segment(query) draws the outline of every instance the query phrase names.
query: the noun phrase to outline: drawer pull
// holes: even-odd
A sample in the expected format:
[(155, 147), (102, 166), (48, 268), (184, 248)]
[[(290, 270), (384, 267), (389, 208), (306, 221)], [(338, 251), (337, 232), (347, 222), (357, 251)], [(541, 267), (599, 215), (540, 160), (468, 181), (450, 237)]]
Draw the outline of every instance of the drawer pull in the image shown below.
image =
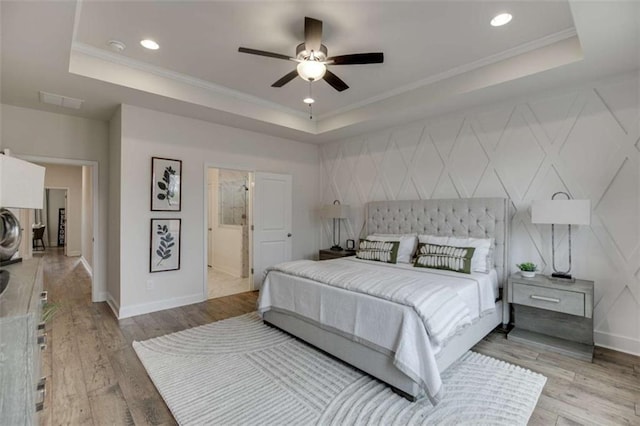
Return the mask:
[(37, 385), (36, 392), (37, 390), (38, 396), (39, 394), (40, 401), (36, 402), (35, 407), (36, 411), (38, 412), (43, 410), (44, 409), (44, 405), (46, 393), (46, 378), (42, 377), (44, 378), (41, 378)]
[(44, 322), (42, 322), (38, 324), (37, 329), (39, 331), (41, 331), (45, 329), (46, 327), (46, 323)]
[(37, 337), (37, 342), (40, 347), (41, 350), (45, 350), (47, 345), (47, 334), (45, 333)]
[(560, 303), (561, 300), (557, 298), (545, 297), (547, 296), (530, 295), (531, 300), (532, 299), (545, 301), (555, 303)]
[(42, 304), (45, 304), (47, 302), (48, 298), (48, 292), (46, 291), (42, 291), (40, 294), (40, 299)]

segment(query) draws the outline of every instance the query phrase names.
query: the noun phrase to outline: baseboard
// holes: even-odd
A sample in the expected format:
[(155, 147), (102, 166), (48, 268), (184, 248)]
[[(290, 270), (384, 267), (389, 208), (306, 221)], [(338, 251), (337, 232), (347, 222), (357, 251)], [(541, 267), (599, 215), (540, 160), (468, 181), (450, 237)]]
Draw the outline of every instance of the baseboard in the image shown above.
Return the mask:
[(605, 332), (598, 331), (594, 331), (594, 345), (606, 348), (638, 356), (640, 356), (640, 340)]
[(119, 305), (113, 298), (109, 293), (106, 298), (106, 301), (109, 307), (110, 307), (116, 318), (119, 318), (119, 312), (120, 308)]
[(66, 254), (67, 257), (78, 257), (82, 255), (81, 251), (70, 251), (68, 250)]
[(119, 314), (118, 319), (121, 319), (144, 314), (178, 307), (201, 302), (204, 300), (201, 292), (197, 294), (169, 299), (122, 307), (119, 308)]
[(90, 276), (93, 276), (92, 269), (88, 262), (84, 257), (85, 256), (81, 256), (80, 259), (80, 261)]
[(99, 292), (92, 298), (92, 302), (103, 302), (107, 301), (108, 303), (108, 296), (107, 292), (106, 292), (102, 291), (104, 292)]

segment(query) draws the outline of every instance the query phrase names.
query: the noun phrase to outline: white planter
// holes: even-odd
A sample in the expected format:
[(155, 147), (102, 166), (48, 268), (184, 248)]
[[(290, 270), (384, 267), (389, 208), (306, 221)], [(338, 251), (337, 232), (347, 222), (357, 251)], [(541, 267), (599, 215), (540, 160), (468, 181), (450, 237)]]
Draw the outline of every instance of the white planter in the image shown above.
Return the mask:
[(521, 276), (525, 277), (526, 278), (534, 278), (536, 273), (534, 272), (536, 271), (520, 271)]

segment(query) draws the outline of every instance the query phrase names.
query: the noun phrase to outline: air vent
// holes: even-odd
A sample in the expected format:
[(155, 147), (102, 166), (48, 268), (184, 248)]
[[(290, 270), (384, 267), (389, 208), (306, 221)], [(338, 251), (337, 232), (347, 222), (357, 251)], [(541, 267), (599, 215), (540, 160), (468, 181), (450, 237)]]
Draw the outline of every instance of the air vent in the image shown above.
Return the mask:
[(67, 97), (61, 95), (40, 91), (39, 96), (40, 102), (43, 103), (75, 109), (80, 109), (84, 101), (85, 100), (75, 98)]

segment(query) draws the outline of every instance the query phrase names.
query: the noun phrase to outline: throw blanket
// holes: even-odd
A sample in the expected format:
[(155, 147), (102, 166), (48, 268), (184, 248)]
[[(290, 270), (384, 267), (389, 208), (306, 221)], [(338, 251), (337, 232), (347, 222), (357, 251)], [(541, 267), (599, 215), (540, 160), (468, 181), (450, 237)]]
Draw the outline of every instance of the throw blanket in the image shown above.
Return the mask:
[(396, 271), (386, 271), (374, 270), (358, 264), (350, 265), (304, 260), (298, 260), (279, 264), (269, 269), (309, 279), (336, 287), (377, 297), (411, 307), (422, 321), (432, 342), (440, 347), (461, 328), (471, 324), (471, 319), (468, 308), (458, 297), (455, 292), (442, 285), (432, 283), (426, 284), (423, 279), (400, 274)]

